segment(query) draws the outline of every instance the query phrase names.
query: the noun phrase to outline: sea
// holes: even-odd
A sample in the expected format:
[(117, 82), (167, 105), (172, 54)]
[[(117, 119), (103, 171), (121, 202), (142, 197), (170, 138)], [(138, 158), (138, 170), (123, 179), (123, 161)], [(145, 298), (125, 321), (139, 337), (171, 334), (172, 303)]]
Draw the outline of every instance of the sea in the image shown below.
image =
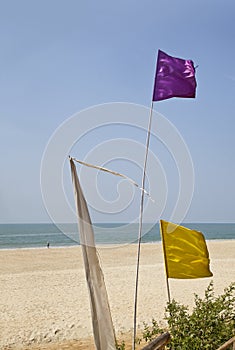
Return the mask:
[[(0, 249), (14, 249), (47, 247), (48, 242), (51, 247), (66, 247), (79, 245), (79, 233), (76, 224), (63, 224), (41, 223), (39, 224), (0, 224)], [(93, 225), (95, 236), (96, 245), (119, 244), (129, 244), (136, 243), (138, 239), (139, 224), (135, 223), (98, 223)], [(184, 223), (183, 226), (202, 232), (207, 240), (231, 240), (235, 239), (235, 223)], [(152, 243), (160, 241), (159, 225), (157, 224), (144, 223), (142, 233), (142, 243)]]

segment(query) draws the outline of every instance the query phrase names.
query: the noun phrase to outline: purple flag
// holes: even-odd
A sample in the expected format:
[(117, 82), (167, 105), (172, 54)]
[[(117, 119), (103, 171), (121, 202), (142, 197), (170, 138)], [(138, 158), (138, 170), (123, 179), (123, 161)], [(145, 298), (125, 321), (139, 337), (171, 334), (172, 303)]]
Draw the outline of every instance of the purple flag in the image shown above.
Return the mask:
[(193, 62), (194, 61), (177, 58), (170, 56), (163, 52), (164, 51), (158, 50), (158, 56), (154, 88), (153, 95), (153, 101), (158, 101), (174, 97), (195, 98), (196, 87), (195, 70)]

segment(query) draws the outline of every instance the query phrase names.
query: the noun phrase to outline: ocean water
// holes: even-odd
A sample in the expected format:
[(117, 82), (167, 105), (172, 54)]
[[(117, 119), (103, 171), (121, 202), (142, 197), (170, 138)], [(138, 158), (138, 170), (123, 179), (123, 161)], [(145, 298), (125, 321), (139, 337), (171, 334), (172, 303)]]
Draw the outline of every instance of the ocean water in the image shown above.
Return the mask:
[[(46, 247), (48, 241), (51, 247), (73, 246), (79, 244), (79, 235), (76, 224), (60, 224), (58, 228), (55, 224), (0, 224), (0, 249), (34, 248)], [(139, 224), (115, 223), (100, 223), (98, 224), (94, 224), (95, 240), (97, 244), (120, 244), (137, 243)], [(203, 232), (204, 235), (207, 240), (235, 239), (235, 223), (185, 223), (184, 226), (193, 229)], [(143, 224), (143, 230), (142, 243), (148, 243), (160, 241), (159, 224)]]

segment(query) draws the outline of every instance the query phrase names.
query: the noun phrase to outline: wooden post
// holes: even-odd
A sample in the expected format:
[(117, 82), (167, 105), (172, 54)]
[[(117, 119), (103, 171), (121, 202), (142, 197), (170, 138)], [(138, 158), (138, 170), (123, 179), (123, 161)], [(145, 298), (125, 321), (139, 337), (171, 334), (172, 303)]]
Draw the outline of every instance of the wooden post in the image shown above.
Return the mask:
[(166, 344), (170, 341), (170, 334), (167, 332), (159, 336), (143, 348), (141, 349), (144, 350), (157, 350), (164, 349)]
[(233, 350), (235, 350), (235, 336), (233, 337), (217, 349), (218, 350), (224, 350), (229, 348), (227, 347), (231, 347), (229, 346), (233, 345)]

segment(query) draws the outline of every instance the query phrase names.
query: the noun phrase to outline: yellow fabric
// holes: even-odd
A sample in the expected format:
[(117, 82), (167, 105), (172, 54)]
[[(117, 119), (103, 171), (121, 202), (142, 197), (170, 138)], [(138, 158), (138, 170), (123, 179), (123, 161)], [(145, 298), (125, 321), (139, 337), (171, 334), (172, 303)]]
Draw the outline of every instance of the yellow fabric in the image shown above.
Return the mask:
[(189, 229), (175, 224), (160, 220), (161, 229), (163, 244), (167, 276), (168, 278), (189, 279), (205, 277), (209, 277), (213, 275), (209, 266), (210, 261), (209, 259), (209, 255), (204, 237), (201, 232)]

